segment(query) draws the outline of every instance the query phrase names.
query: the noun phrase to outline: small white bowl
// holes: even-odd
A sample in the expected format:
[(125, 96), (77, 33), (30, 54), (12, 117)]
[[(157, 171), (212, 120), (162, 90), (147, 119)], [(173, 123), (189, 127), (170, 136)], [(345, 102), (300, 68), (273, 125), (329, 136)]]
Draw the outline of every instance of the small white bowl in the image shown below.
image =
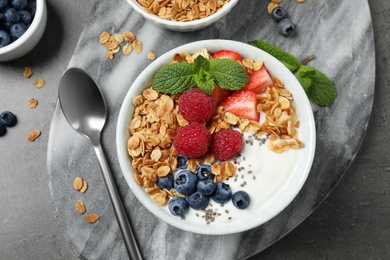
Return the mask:
[[(122, 104), (117, 122), (116, 137), (117, 154), (122, 172), (132, 192), (149, 211), (167, 223), (180, 229), (196, 233), (211, 235), (221, 235), (242, 232), (258, 226), (272, 219), (290, 204), (301, 189), (310, 171), (314, 156), (316, 139), (314, 118), (309, 100), (296, 78), (283, 64), (267, 53), (251, 45), (239, 42), (227, 40), (205, 40), (184, 45), (174, 49), (161, 56), (150, 64), (137, 78), (129, 89)], [(291, 91), (300, 124), (298, 131), (300, 140), (305, 144), (303, 148), (296, 150), (291, 149), (281, 154), (277, 154), (269, 150), (267, 145), (245, 145), (242, 155), (246, 157), (245, 163), (249, 164), (245, 171), (250, 168), (254, 171), (241, 180), (242, 171), (237, 181), (231, 178), (227, 181), (234, 192), (241, 189), (247, 190), (251, 198), (251, 204), (247, 209), (243, 210), (236, 209), (230, 201), (222, 207), (212, 201), (214, 208), (218, 208), (222, 216), (216, 218), (214, 222), (208, 225), (202, 217), (197, 217), (196, 213), (203, 216), (203, 212), (190, 209), (184, 220), (172, 215), (166, 206), (158, 207), (141, 186), (136, 183), (130, 157), (127, 152), (127, 142), (130, 136), (128, 128), (133, 117), (134, 112), (133, 97), (141, 94), (143, 90), (149, 87), (154, 76), (161, 67), (170, 62), (174, 54), (184, 51), (191, 53), (198, 53), (202, 48), (206, 48), (211, 54), (222, 49), (237, 51), (244, 58), (251, 58), (264, 61), (264, 65), (272, 76), (276, 76), (284, 82), (286, 89)], [(239, 187), (244, 179), (247, 183), (244, 188)], [(254, 181), (251, 176), (257, 177)]]
[(14, 60), (21, 57), (31, 51), (37, 44), (41, 38), (44, 32), (46, 26), (47, 20), (47, 8), (45, 0), (36, 0), (36, 11), (35, 15), (31, 24), (24, 34), (18, 39), (12, 43), (4, 47), (0, 47), (0, 62), (11, 61), (9, 60)]
[(135, 0), (126, 0), (134, 10), (140, 14), (145, 18), (160, 27), (166, 29), (174, 31), (178, 31), (182, 32), (199, 30), (208, 26), (219, 20), (223, 17), (237, 4), (238, 0), (230, 0), (222, 9), (211, 15), (205, 18), (200, 19), (192, 21), (182, 22), (164, 19), (161, 18), (153, 14), (148, 12)]

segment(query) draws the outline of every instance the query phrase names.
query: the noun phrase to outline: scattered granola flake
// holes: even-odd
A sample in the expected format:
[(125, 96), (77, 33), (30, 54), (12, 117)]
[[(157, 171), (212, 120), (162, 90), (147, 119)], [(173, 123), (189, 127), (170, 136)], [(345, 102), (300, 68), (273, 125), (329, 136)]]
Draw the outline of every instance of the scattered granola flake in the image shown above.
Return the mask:
[(304, 0), (295, 0), (299, 3), (304, 3), (306, 1)]
[(116, 33), (115, 35), (114, 33), (114, 35), (116, 42), (118, 42), (120, 44), (124, 42), (124, 36), (121, 34)]
[(123, 55), (127, 56), (128, 55), (131, 53), (133, 48), (131, 44), (127, 43), (122, 49), (122, 51)]
[(142, 50), (142, 42), (138, 40), (134, 40), (132, 44), (133, 45), (133, 49), (138, 53), (140, 53)]
[(25, 78), (29, 78), (31, 77), (33, 73), (31, 68), (29, 67), (25, 67), (24, 70), (23, 75)]
[(100, 44), (104, 44), (108, 42), (110, 38), (111, 34), (110, 33), (105, 31), (105, 32), (102, 33), (99, 37), (99, 42)]
[(43, 78), (37, 78), (34, 83), (34, 85), (36, 88), (40, 88), (44, 86), (46, 82), (45, 81)]
[(108, 51), (106, 54), (106, 58), (111, 59), (115, 58), (114, 57), (114, 53), (112, 51)]
[(84, 204), (81, 200), (77, 200), (76, 204), (75, 206), (77, 211), (82, 215), (86, 212), (86, 209)]
[(85, 193), (88, 188), (88, 184), (84, 179), (82, 185), (82, 186), (80, 190), (78, 190), (82, 193)]
[(150, 50), (148, 53), (148, 59), (153, 61), (154, 60), (156, 59), (156, 56), (154, 52), (152, 51), (154, 50)]
[(28, 136), (28, 140), (32, 142), (36, 140), (41, 134), (42, 133), (38, 130), (34, 130), (30, 132)]
[(125, 40), (128, 42), (132, 43), (136, 38), (135, 34), (130, 31), (128, 31), (126, 30), (123, 34)]
[(38, 103), (39, 102), (35, 99), (33, 98), (29, 98), (31, 99), (28, 101), (28, 107), (32, 109), (37, 107)]
[(97, 222), (95, 221), (99, 220), (100, 216), (96, 214), (88, 214), (85, 219), (86, 219), (86, 222), (91, 224)]
[(79, 191), (80, 191), (80, 190), (83, 186), (83, 179), (80, 177), (76, 177), (73, 182), (73, 189)]
[(271, 14), (274, 8), (278, 7), (278, 4), (272, 1), (272, 2), (269, 3), (267, 7), (267, 10), (269, 14)]

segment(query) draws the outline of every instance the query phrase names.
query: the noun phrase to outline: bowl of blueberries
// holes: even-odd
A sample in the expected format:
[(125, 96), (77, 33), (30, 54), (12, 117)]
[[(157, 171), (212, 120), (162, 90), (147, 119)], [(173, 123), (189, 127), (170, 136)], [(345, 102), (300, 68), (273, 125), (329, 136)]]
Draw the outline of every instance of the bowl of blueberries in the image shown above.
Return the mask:
[(41, 38), (45, 29), (47, 21), (47, 9), (45, 0), (0, 0), (0, 62), (8, 61), (16, 59), (26, 54), (34, 48)]

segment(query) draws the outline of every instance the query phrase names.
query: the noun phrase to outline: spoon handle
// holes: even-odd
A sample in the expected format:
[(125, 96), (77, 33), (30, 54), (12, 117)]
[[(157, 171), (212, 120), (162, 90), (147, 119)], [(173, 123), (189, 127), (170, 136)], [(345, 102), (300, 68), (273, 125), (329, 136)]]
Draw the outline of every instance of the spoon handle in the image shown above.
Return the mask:
[(123, 236), (127, 251), (131, 260), (142, 260), (142, 256), (136, 242), (136, 240), (128, 219), (119, 195), (112, 175), (105, 156), (102, 148), (100, 143), (94, 145), (95, 151), (97, 155), (103, 175), (104, 179), (116, 216), (121, 231)]

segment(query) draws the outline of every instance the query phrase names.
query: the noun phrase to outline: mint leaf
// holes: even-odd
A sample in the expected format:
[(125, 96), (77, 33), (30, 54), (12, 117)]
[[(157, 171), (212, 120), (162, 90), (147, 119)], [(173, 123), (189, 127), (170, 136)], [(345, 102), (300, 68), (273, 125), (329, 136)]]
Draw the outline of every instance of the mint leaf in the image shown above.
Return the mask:
[(307, 66), (301, 66), (297, 73), (297, 78), (303, 87), (309, 99), (316, 104), (320, 106), (328, 106), (332, 105), (336, 96), (336, 89), (331, 81), (326, 75), (319, 71), (311, 67)]
[(297, 70), (301, 65), (300, 61), (294, 56), (285, 51), (280, 48), (262, 40), (254, 40), (248, 43), (260, 49), (261, 49), (274, 57), (284, 64), (289, 70), (293, 72)]
[(210, 64), (209, 60), (208, 60), (201, 55), (199, 55), (194, 61), (193, 66), (193, 70), (194, 68), (195, 73), (197, 73), (201, 70), (209, 71), (210, 69)]
[(156, 75), (154, 79), (152, 84), (152, 88), (162, 93), (174, 94), (181, 93), (192, 88), (196, 86), (195, 80), (194, 78), (195, 72), (192, 65), (187, 62), (177, 62), (179, 63), (174, 63), (166, 65), (159, 70)]
[(233, 60), (227, 59), (210, 59), (210, 69), (209, 73), (215, 80), (215, 82), (220, 88), (232, 90), (237, 90), (245, 86), (249, 79), (249, 78), (243, 66), (242, 66), (237, 62)]

